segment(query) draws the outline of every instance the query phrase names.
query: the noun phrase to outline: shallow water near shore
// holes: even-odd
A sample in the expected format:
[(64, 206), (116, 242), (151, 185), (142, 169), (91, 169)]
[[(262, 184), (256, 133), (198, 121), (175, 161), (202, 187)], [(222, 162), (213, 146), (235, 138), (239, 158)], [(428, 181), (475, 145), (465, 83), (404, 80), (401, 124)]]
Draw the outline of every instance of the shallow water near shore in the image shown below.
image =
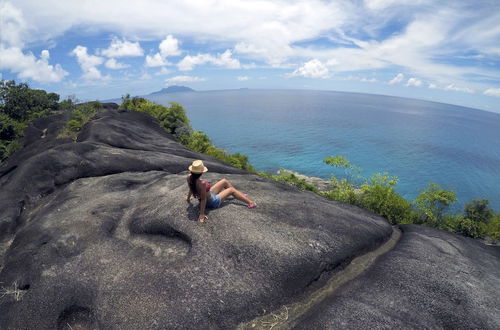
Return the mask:
[(400, 178), (396, 190), (409, 200), (413, 200), (428, 182), (435, 182), (456, 192), (459, 200), (455, 207), (457, 210), (472, 199), (487, 198), (494, 209), (500, 212), (500, 114), (440, 103), (386, 96), (326, 91), (292, 90), (236, 90), (178, 93), (150, 96), (151, 101), (166, 105), (173, 101), (181, 103), (186, 109), (194, 129), (203, 131), (209, 135), (215, 145), (233, 153), (237, 152), (248, 155), (251, 162), (258, 171), (275, 172), (280, 168), (286, 168), (309, 175), (324, 178), (343, 173), (322, 162), (323, 158), (333, 155), (344, 155), (353, 164), (363, 169), (361, 174), (366, 178), (377, 172), (387, 172)]

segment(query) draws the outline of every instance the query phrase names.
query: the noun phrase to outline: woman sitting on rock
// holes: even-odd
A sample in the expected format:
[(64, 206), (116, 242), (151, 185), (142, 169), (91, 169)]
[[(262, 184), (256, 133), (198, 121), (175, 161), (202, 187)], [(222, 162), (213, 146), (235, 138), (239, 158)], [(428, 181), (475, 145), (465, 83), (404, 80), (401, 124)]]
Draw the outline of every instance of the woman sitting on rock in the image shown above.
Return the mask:
[(205, 209), (206, 207), (214, 209), (220, 207), (221, 204), (227, 197), (232, 196), (246, 203), (248, 208), (256, 208), (256, 203), (247, 198), (247, 195), (243, 194), (231, 185), (229, 181), (224, 178), (211, 187), (209, 182), (201, 179), (200, 178), (202, 174), (208, 171), (201, 160), (195, 160), (188, 169), (192, 173), (188, 175), (187, 180), (189, 188), (189, 192), (186, 199), (189, 203), (192, 196), (199, 199), (200, 205), (198, 221), (203, 222), (209, 217), (205, 213)]

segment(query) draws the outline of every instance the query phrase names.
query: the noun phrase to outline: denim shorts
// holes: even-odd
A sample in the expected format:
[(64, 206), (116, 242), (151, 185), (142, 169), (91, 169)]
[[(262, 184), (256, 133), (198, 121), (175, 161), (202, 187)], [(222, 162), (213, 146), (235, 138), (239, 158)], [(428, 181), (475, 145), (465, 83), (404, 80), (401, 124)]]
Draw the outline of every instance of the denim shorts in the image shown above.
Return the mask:
[(221, 197), (217, 194), (212, 193), (214, 192), (210, 192), (210, 196), (207, 200), (207, 202), (206, 206), (209, 208), (214, 209), (220, 207), (221, 203)]

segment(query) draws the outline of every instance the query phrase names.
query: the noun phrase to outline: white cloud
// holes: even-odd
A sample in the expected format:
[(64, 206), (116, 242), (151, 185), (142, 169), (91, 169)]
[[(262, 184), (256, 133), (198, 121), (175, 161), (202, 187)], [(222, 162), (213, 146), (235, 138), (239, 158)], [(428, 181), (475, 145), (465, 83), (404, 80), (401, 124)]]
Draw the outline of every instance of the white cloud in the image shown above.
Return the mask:
[(190, 83), (201, 82), (206, 80), (205, 78), (195, 77), (197, 76), (192, 76), (180, 75), (182, 76), (177, 76), (169, 78), (165, 80), (168, 85), (173, 85), (183, 83)]
[(451, 91), (455, 91), (469, 93), (471, 94), (474, 93), (474, 90), (470, 88), (466, 87), (463, 87), (457, 86), (454, 84), (448, 84), (444, 89), (444, 90)]
[(122, 63), (118, 62), (116, 59), (112, 58), (110, 58), (105, 62), (105, 66), (110, 69), (122, 69), (130, 67), (129, 65)]
[(22, 36), (23, 31), (25, 31), (27, 25), (24, 19), (22, 11), (18, 9), (8, 2), (0, 2), (0, 27), (2, 31), (0, 34), (0, 43), (6, 46), (17, 47), (21, 48), (24, 44)]
[(139, 78), (141, 80), (148, 80), (152, 78), (153, 77), (149, 74), (147, 73), (142, 74)]
[[(457, 1), (451, 6), (445, 1), (368, 0), (364, 1), (285, 0), (265, 1), (260, 0), (182, 1), (149, 0), (145, 2), (123, 2), (118, 0), (94, 1), (88, 6), (75, 1), (39, 0), (8, 1), (0, 0), (1, 38), (5, 48), (17, 47), (26, 54), (25, 45), (58, 44), (67, 31), (75, 28), (98, 35), (111, 33), (127, 39), (117, 39), (123, 43), (129, 40), (166, 40), (164, 54), (159, 47), (160, 56), (180, 53), (178, 40), (170, 36), (181, 36), (200, 49), (200, 54), (210, 56), (211, 49), (231, 49), (242, 62), (255, 61), (258, 66), (288, 67), (292, 64), (316, 59), (325, 65), (330, 72), (350, 72), (382, 69), (409, 72), (423, 80), (433, 81), (437, 86), (447, 86), (451, 82), (481, 91), (493, 86), (485, 86), (483, 82), (500, 77), (499, 65), (488, 67), (487, 63), (495, 61), (500, 54), (500, 3), (491, 0), (487, 4), (472, 6), (468, 1)], [(206, 57), (193, 56), (181, 62), (188, 71)], [(484, 58), (472, 59), (455, 64), (453, 59), (470, 54), (476, 54)], [(337, 63), (328, 63), (333, 57)], [(154, 55), (150, 54), (150, 64)]]
[(389, 85), (398, 84), (402, 82), (404, 78), (404, 75), (402, 73), (398, 73), (393, 79), (388, 82)]
[(330, 72), (327, 66), (317, 59), (313, 59), (305, 63), (300, 67), (291, 73), (286, 76), (291, 77), (296, 77), (300, 76), (308, 78), (320, 78), (324, 79), (330, 77)]
[(100, 54), (109, 57), (128, 57), (143, 56), (144, 52), (139, 43), (140, 42), (132, 42), (125, 40), (126, 39), (121, 40), (115, 37), (112, 41), (107, 49), (101, 51)]
[(145, 59), (145, 63), (146, 67), (154, 67), (165, 66), (169, 64), (169, 62), (164, 59), (159, 52), (153, 55), (154, 56), (147, 55)]
[(172, 64), (166, 59), (169, 56), (174, 56), (182, 54), (179, 48), (179, 41), (171, 35), (168, 35), (159, 45), (159, 51), (153, 55), (147, 55), (145, 59), (145, 67), (161, 67)]
[(422, 3), (428, 2), (429, 1), (421, 0), (413, 0), (410, 2), (406, 0), (364, 0), (364, 2), (365, 6), (372, 10), (382, 10), (392, 6), (398, 5), (402, 5), (406, 6), (410, 5), (415, 6)]
[(447, 86), (442, 85), (438, 85), (434, 83), (430, 83), (427, 88), (434, 89), (438, 89), (447, 91), (451, 91), (467, 93), (471, 94), (475, 93), (475, 90), (471, 88), (462, 86), (458, 86), (453, 83), (445, 85)]
[(239, 81), (248, 81), (249, 79), (249, 77), (247, 76), (238, 76), (237, 79)]
[(9, 2), (0, 2), (0, 70), (7, 70), (13, 73), (16, 73), (18, 78), (23, 79), (30, 79), (34, 81), (47, 83), (50, 82), (60, 82), (68, 73), (58, 64), (53, 65), (49, 64), (50, 54), (48, 50), (42, 50), (39, 59), (31, 52), (27, 52), (23, 51), (25, 35), (28, 27), (22, 11), (15, 7)]
[(418, 87), (422, 85), (422, 81), (416, 78), (412, 77), (410, 78), (409, 78), (406, 84), (407, 87)]
[(176, 56), (181, 54), (181, 50), (179, 48), (179, 41), (171, 35), (169, 35), (159, 44), (160, 53), (164, 58), (170, 56)]
[(161, 67), (161, 69), (157, 72), (154, 74), (158, 76), (161, 75), (166, 75), (171, 73), (171, 70), (170, 70), (165, 67)]
[(195, 66), (203, 65), (209, 63), (219, 67), (230, 69), (237, 69), (241, 67), (239, 60), (232, 58), (232, 51), (228, 49), (224, 53), (214, 56), (210, 54), (199, 54), (195, 56), (187, 55), (177, 64), (178, 68), (182, 71), (186, 71), (193, 70)]
[(484, 91), (484, 95), (499, 97), (500, 97), (500, 88), (488, 88), (488, 89)]
[(49, 50), (42, 50), (39, 60), (31, 53), (24, 54), (20, 48), (14, 47), (6, 48), (0, 44), (0, 70), (9, 70), (14, 73), (16, 73), (20, 79), (31, 79), (38, 82), (60, 82), (68, 73), (59, 64), (51, 65), (48, 62), (50, 55)]
[(251, 46), (255, 50), (260, 50), (260, 53), (248, 52), (249, 55), (264, 59), (270, 63), (276, 64), (293, 54), (293, 42), (311, 39), (326, 31), (334, 31), (349, 19), (350, 5), (328, 2), (322, 0), (270, 1), (251, 0), (247, 1), (222, 0), (216, 2), (147, 0), (147, 2), (127, 2), (125, 6), (122, 0), (93, 1), (88, 5), (82, 5), (81, 2), (52, 0), (26, 0), (12, 2), (24, 14), (26, 19), (34, 29), (27, 39), (48, 40), (61, 36), (67, 31), (76, 26), (84, 30), (113, 32), (125, 36), (131, 36), (140, 40), (157, 40), (171, 34), (187, 36), (196, 41), (235, 45), (241, 42)]
[(100, 80), (105, 78), (97, 68), (100, 65), (104, 62), (104, 58), (97, 56), (93, 55), (89, 55), (87, 51), (87, 47), (79, 45), (73, 49), (73, 50), (70, 54), (76, 57), (79, 64), (83, 72), (82, 78), (86, 80)]
[(374, 83), (379, 81), (376, 78), (372, 77), (373, 78), (363, 77), (350, 75), (344, 78), (345, 80), (354, 81), (359, 81), (361, 82)]

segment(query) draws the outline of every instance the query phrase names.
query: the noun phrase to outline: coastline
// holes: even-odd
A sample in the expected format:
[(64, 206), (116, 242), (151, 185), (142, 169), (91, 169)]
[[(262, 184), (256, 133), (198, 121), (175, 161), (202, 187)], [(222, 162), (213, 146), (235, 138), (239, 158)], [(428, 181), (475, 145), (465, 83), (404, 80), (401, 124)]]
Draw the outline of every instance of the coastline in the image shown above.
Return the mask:
[(317, 188), (319, 192), (326, 192), (331, 190), (335, 187), (334, 186), (330, 180), (328, 180), (321, 178), (312, 176), (308, 176), (291, 170), (285, 169), (281, 168), (283, 169), (278, 170), (276, 174), (283, 174), (287, 175), (292, 174), (298, 178), (304, 180), (308, 183), (312, 184), (313, 185)]

